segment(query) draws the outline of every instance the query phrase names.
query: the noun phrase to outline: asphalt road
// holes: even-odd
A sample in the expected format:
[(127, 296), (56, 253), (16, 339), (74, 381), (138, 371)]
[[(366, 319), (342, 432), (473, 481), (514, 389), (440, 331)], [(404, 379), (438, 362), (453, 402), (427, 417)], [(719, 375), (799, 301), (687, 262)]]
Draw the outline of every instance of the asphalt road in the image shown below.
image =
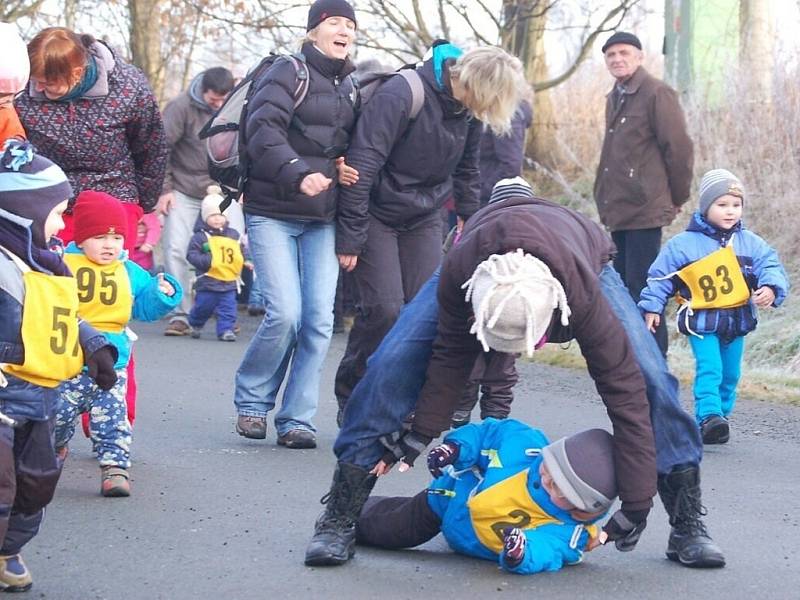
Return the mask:
[[(99, 469), (86, 440), (76, 436), (58, 489), (41, 532), (23, 553), (36, 581), (27, 597), (61, 600), (339, 598), (535, 598), (544, 599), (607, 598), (800, 599), (800, 409), (742, 400), (734, 413), (731, 443), (707, 450), (703, 465), (703, 488), (710, 532), (727, 553), (727, 568), (703, 572), (679, 567), (664, 557), (669, 525), (660, 502), (652, 511), (647, 531), (634, 553), (620, 553), (609, 546), (587, 555), (583, 563), (555, 573), (523, 577), (502, 572), (492, 563), (450, 553), (441, 535), (419, 549), (397, 552), (361, 548), (347, 567), (309, 569), (302, 565), (303, 555), (320, 507), (318, 500), (327, 491), (334, 464), (331, 448), (336, 433), (333, 377), (346, 337), (336, 334), (325, 367), (317, 424), (319, 448), (307, 452), (277, 447), (271, 422), (267, 441), (249, 441), (235, 434), (232, 401), (232, 376), (257, 320), (243, 316), (243, 335), (237, 343), (161, 337), (162, 324), (136, 324), (139, 397), (133, 449), (132, 496), (127, 499), (106, 499), (99, 496)], [(587, 374), (532, 364), (520, 364), (521, 378), (512, 415), (544, 429), (553, 438), (608, 421)], [(375, 490), (381, 494), (413, 494), (427, 483), (427, 472), (419, 467), (406, 474), (393, 473), (379, 482)]]

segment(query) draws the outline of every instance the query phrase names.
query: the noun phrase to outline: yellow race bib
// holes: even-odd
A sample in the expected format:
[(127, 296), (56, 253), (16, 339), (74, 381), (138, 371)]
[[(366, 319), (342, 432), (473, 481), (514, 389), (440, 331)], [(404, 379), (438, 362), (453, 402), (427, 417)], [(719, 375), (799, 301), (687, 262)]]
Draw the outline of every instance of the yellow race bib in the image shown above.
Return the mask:
[(691, 298), (687, 301), (692, 310), (703, 309), (717, 309), (738, 307), (747, 303), (750, 297), (750, 291), (742, 273), (732, 243), (688, 265), (676, 273), (685, 282), (691, 292)]
[(498, 554), (503, 550), (503, 532), (506, 528), (513, 527), (524, 529), (532, 529), (549, 523), (556, 524), (563, 523), (544, 511), (531, 497), (527, 487), (528, 468), (480, 492), (467, 502), (474, 530), (481, 543)]
[(207, 234), (208, 242), (212, 257), (211, 267), (206, 274), (218, 280), (232, 282), (237, 280), (241, 272), (244, 261), (239, 242), (225, 236), (211, 236)]
[(117, 260), (108, 265), (98, 265), (82, 254), (66, 254), (64, 258), (74, 275), (77, 286), (77, 296), (80, 303), (79, 316), (100, 331), (118, 333), (122, 332), (131, 318), (133, 299), (130, 281), (123, 262)]
[(48, 388), (55, 388), (62, 382), (76, 376), (84, 365), (83, 353), (79, 343), (78, 310), (78, 298), (75, 278), (57, 276), (31, 271), (18, 257), (8, 254), (22, 272), (25, 291), (22, 319), (22, 336), (24, 347), (24, 361), (21, 365), (3, 364), (3, 370), (25, 381)]

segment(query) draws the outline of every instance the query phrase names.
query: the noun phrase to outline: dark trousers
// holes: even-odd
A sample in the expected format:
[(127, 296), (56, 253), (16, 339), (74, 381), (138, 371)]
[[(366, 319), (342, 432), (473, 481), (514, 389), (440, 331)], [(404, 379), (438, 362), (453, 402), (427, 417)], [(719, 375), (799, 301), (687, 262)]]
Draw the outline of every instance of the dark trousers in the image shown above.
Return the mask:
[(357, 297), (357, 293), (353, 273), (340, 269), (337, 283), (336, 294), (334, 304), (334, 329), (341, 327), (344, 318), (356, 315)]
[(188, 318), (188, 322), (193, 328), (201, 329), (212, 315), (216, 313), (216, 332), (218, 337), (227, 331), (233, 331), (236, 320), (236, 289), (225, 291), (219, 291), (201, 290), (197, 291), (194, 304)]
[[(662, 232), (662, 228), (618, 231), (610, 233), (617, 248), (617, 254), (613, 263), (615, 269), (628, 289), (634, 301), (639, 303), (641, 291), (646, 287), (648, 270), (657, 256), (661, 246)], [(659, 348), (666, 358), (668, 348), (668, 335), (665, 321), (663, 317), (654, 335)]]
[(358, 296), (356, 317), (350, 332), (346, 349), (337, 371), (335, 385), (335, 392), (340, 408), (345, 405), (354, 388), (364, 375), (367, 360), (396, 321), (402, 307), (413, 298), (439, 265), (442, 256), (441, 243), (441, 221), (438, 212), (434, 212), (427, 218), (411, 227), (402, 229), (390, 227), (370, 215), (367, 241), (353, 274)]
[(370, 497), (365, 504), (357, 523), (356, 540), (359, 544), (391, 549), (411, 548), (427, 542), (441, 531), (441, 523), (438, 517), (428, 505), (426, 489), (412, 497), (384, 497), (380, 496)]
[(509, 415), (513, 398), (513, 388), (518, 381), (518, 376), (515, 366), (516, 355), (491, 351), (480, 355), (476, 361), (469, 381), (456, 410), (470, 413), (478, 401), (480, 392), (480, 416), (482, 420), (488, 417), (504, 418)]
[(0, 555), (15, 555), (38, 533), (45, 507), (52, 499), (61, 471), (61, 464), (56, 458), (54, 446), (54, 419), (46, 421), (23, 421), (15, 428), (0, 424), (0, 540), (2, 544)]

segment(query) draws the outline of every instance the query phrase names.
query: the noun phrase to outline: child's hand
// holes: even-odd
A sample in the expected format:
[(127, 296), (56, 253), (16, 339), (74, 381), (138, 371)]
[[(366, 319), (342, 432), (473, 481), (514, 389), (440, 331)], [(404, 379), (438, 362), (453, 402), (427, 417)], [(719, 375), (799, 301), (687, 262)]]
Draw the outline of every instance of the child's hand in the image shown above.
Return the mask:
[(201, 248), (204, 253), (210, 253), (210, 246), (208, 242), (204, 242)]
[(451, 442), (445, 442), (433, 448), (428, 454), (427, 461), (428, 470), (434, 477), (438, 477), (442, 475), (442, 470), (445, 466), (453, 464), (457, 460), (459, 453), (459, 445)]
[(254, 270), (254, 263), (251, 261), (245, 261), (244, 263), (244, 267), (250, 270)]
[(163, 273), (158, 273), (157, 277), (158, 281), (158, 288), (161, 292), (170, 297), (174, 296), (175, 292), (174, 288), (165, 278)]
[(503, 546), (505, 555), (505, 563), (512, 568), (516, 567), (523, 561), (527, 541), (523, 531), (519, 528), (506, 528), (503, 533), (504, 537), (504, 542)]
[(767, 286), (762, 286), (755, 291), (752, 296), (755, 305), (760, 308), (766, 308), (772, 305), (775, 299), (775, 294), (771, 287)]
[(358, 172), (355, 168), (351, 167), (345, 163), (345, 157), (340, 157), (336, 159), (336, 166), (338, 173), (338, 180), (341, 185), (349, 186), (355, 184), (359, 180)]
[(144, 253), (149, 253), (153, 251), (153, 247), (151, 244), (144, 242), (139, 248), (140, 251)]
[(648, 329), (651, 333), (655, 333), (656, 329), (660, 324), (661, 319), (659, 314), (647, 312), (644, 316), (645, 322)]

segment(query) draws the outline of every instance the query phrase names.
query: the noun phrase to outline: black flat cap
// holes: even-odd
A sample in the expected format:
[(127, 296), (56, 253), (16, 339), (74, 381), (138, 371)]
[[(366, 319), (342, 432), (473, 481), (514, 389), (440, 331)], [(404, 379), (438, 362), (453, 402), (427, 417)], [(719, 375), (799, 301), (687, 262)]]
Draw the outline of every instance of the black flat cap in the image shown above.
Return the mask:
[(603, 55), (610, 46), (617, 44), (626, 44), (631, 45), (640, 50), (643, 48), (638, 37), (632, 33), (617, 31), (609, 37), (602, 48)]

